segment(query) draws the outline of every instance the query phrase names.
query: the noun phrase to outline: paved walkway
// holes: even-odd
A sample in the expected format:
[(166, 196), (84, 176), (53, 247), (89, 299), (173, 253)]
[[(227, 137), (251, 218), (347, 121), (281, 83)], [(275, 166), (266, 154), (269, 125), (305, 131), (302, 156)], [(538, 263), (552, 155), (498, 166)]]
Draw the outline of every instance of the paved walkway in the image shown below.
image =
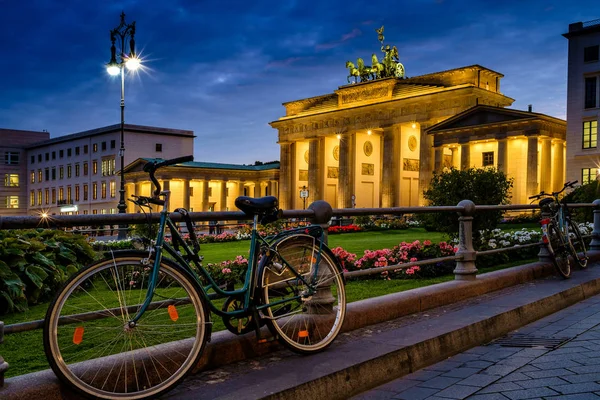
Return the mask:
[[(511, 345), (530, 341), (533, 347), (504, 347), (499, 341), (483, 346), (476, 347), (448, 359), (351, 398), (355, 400), (401, 399), (412, 400), (470, 399), (475, 400), (558, 399), (564, 400), (587, 399), (600, 399), (600, 294), (572, 306), (524, 327), (508, 335), (506, 344)], [(565, 343), (554, 349), (543, 347), (557, 344), (544, 338), (565, 339)]]

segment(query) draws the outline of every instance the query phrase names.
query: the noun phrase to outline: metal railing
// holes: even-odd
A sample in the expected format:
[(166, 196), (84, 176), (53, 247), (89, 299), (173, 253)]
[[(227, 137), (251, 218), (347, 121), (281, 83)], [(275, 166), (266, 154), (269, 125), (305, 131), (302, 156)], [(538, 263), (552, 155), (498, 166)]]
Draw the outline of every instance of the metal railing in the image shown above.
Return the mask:
[[(541, 262), (549, 262), (550, 258), (545, 246), (540, 243), (508, 247), (483, 251), (476, 251), (473, 246), (473, 236), (472, 227), (473, 217), (477, 212), (490, 211), (538, 210), (540, 206), (531, 204), (523, 205), (475, 205), (471, 200), (464, 200), (455, 206), (368, 208), (334, 209), (325, 201), (316, 201), (304, 210), (286, 210), (282, 213), (284, 219), (298, 218), (307, 219), (313, 223), (328, 227), (332, 218), (344, 218), (375, 215), (398, 216), (409, 214), (420, 214), (450, 212), (459, 213), (458, 250), (454, 255), (349, 272), (345, 272), (346, 277), (357, 277), (418, 266), (450, 261), (456, 261), (456, 266), (453, 272), (456, 280), (475, 280), (477, 272), (476, 263), (477, 255), (487, 255), (522, 249), (527, 247), (540, 246), (538, 256)], [(64, 215), (45, 218), (41, 216), (0, 216), (0, 229), (12, 229), (43, 228), (60, 229), (84, 226), (159, 223), (159, 212), (148, 215), (140, 214)], [(242, 212), (192, 212), (188, 214), (192, 221), (248, 221), (248, 216)], [(580, 204), (568, 204), (568, 208), (593, 208), (593, 228), (590, 245), (590, 250), (600, 250), (600, 198), (592, 203)], [(43, 319), (5, 326), (0, 320), (0, 344), (4, 334), (11, 334), (43, 328)], [(4, 372), (9, 366), (0, 355), (0, 388), (2, 385)], [(170, 217), (175, 222), (183, 222), (183, 216), (178, 213), (171, 213)], [(92, 319), (106, 317), (106, 313), (100, 313), (86, 317)]]

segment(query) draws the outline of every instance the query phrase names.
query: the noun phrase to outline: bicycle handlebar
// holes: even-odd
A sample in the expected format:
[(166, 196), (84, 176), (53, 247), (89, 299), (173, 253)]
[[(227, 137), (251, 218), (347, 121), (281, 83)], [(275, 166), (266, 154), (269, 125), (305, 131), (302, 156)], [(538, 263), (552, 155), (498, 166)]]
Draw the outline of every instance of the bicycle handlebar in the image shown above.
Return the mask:
[(538, 199), (542, 197), (555, 197), (559, 195), (561, 193), (567, 188), (572, 188), (578, 183), (578, 179), (574, 181), (570, 181), (566, 182), (561, 190), (557, 192), (547, 193), (543, 191), (538, 194), (528, 197), (528, 199)]
[(156, 188), (153, 193), (153, 197), (157, 197), (160, 193), (162, 189), (160, 184), (154, 175), (155, 171), (159, 168), (172, 165), (193, 161), (194, 158), (192, 154), (187, 156), (184, 156), (162, 161), (160, 162), (152, 161), (145, 164), (142, 171), (149, 173), (151, 181), (153, 182)]

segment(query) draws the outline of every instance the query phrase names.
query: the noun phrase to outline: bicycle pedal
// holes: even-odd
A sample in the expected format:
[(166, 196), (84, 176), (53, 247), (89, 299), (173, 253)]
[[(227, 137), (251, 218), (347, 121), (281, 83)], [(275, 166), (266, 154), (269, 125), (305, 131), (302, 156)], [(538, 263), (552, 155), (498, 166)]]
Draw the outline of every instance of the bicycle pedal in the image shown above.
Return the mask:
[(262, 338), (258, 340), (257, 339), (257, 343), (261, 344), (271, 342), (276, 340), (277, 338), (273, 336), (271, 336), (267, 338)]

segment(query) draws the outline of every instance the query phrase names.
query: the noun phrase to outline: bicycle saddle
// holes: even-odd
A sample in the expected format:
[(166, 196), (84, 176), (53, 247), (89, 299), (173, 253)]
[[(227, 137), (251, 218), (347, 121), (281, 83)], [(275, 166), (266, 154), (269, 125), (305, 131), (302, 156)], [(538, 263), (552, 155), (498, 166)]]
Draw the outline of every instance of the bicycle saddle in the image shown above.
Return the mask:
[(258, 213), (259, 215), (273, 212), (277, 210), (278, 203), (278, 199), (274, 196), (269, 196), (258, 198), (254, 198), (246, 196), (241, 196), (235, 199), (235, 206), (249, 216), (253, 216)]

